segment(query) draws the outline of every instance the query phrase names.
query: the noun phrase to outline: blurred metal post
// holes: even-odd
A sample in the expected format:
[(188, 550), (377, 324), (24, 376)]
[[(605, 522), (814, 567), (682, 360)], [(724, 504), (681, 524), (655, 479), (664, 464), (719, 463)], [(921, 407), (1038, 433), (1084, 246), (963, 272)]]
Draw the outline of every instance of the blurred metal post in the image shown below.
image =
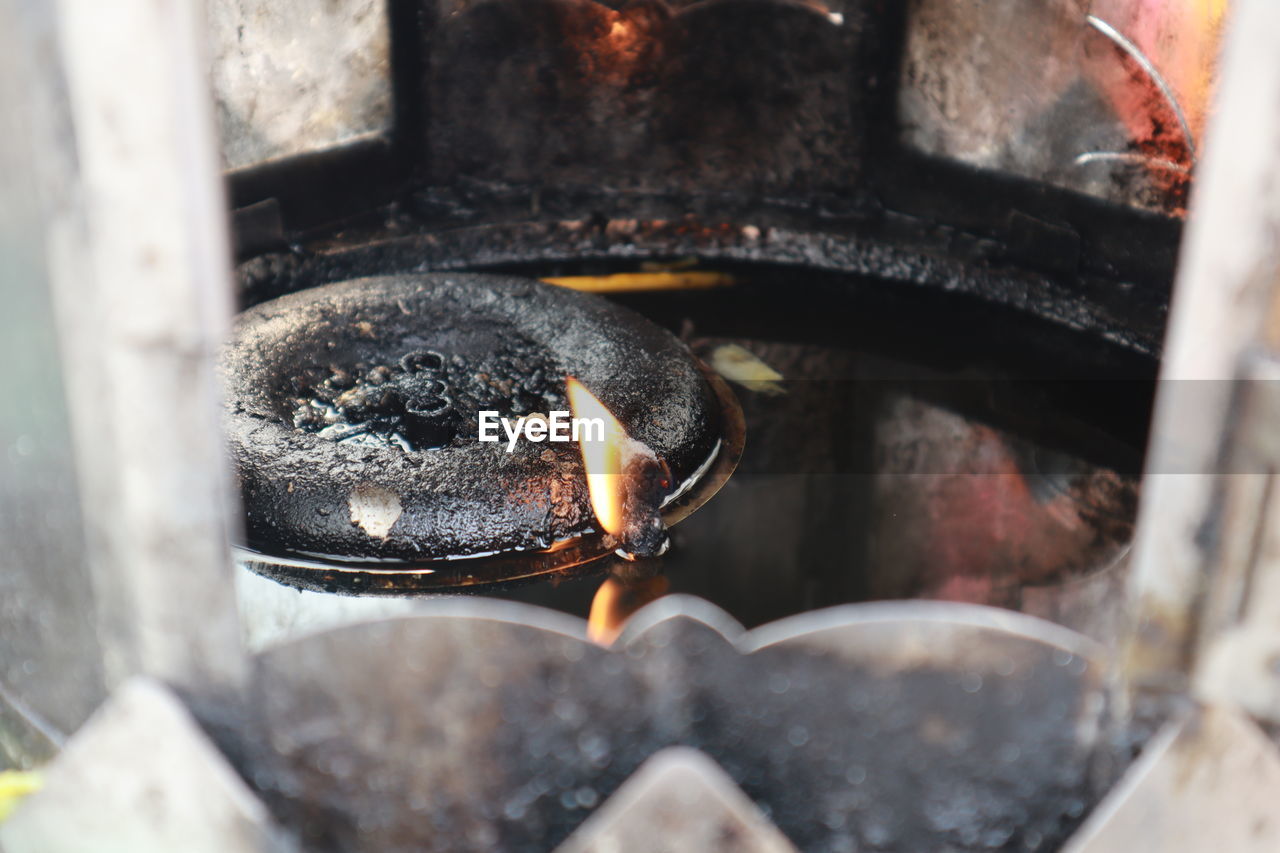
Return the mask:
[(108, 683), (142, 672), (182, 686), (234, 684), (243, 669), (228, 542), (231, 499), (221, 431), (214, 357), (227, 331), (232, 310), (229, 242), (204, 44), (205, 12), (201, 0), (58, 0), (59, 32), (79, 161), (85, 243), (83, 266), (54, 278), (74, 409), (75, 436), (86, 495), (86, 519), (94, 555)]
[[(232, 316), (230, 254), (211, 102), (202, 42), (206, 18), (199, 0), (59, 0), (53, 4), (6, 0), (0, 25), (14, 23), (16, 39), (29, 39), (39, 64), (32, 73), (33, 93), (15, 106), (32, 141), (27, 169), (36, 176), (37, 199), (26, 213), (43, 243), (69, 410), (104, 686), (107, 690), (135, 673), (157, 677), (193, 695), (214, 696), (238, 685), (244, 675), (228, 543), (232, 504), (221, 436), (214, 357)], [(13, 570), (31, 575), (73, 570), (32, 557)], [(76, 507), (47, 505), (45, 514), (67, 513)], [(45, 602), (55, 612), (70, 602)]]
[(1182, 251), (1138, 525), (1132, 592), (1135, 623), (1126, 654), (1126, 675), (1135, 693), (1181, 694), (1190, 687), (1194, 669), (1203, 665), (1205, 649), (1243, 613), (1245, 597), (1263, 592), (1268, 585), (1255, 583), (1261, 575), (1280, 576), (1280, 554), (1259, 563), (1256, 543), (1267, 522), (1268, 466), (1254, 453), (1241, 451), (1257, 438), (1258, 419), (1251, 426), (1241, 419), (1243, 398), (1277, 383), (1257, 382), (1256, 356), (1265, 349), (1268, 308), (1276, 304), (1280, 217), (1280, 87), (1280, 54), (1274, 48), (1274, 34), (1280, 31), (1280, 5), (1270, 0), (1237, 0), (1228, 23), (1216, 109), (1209, 126)]
[(60, 163), (64, 149), (37, 151), (31, 131), (42, 105), (56, 103), (59, 91), (56, 59), (40, 48), (53, 28), (53, 15), (40, 3), (0, 0), (0, 307), (0, 507), (0, 765), (29, 766), (47, 759), (60, 745), (64, 736), (82, 723), (105, 694), (84, 533), (79, 508), (79, 486), (70, 448), (70, 419), (50, 293), (45, 224), (37, 198), (37, 162)]

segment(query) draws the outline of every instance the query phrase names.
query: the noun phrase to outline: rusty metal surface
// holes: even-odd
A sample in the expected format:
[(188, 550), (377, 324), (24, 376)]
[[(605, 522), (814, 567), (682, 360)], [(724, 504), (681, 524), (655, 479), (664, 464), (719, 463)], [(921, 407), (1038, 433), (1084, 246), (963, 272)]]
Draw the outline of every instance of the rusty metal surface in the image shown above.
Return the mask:
[(428, 163), (434, 183), (450, 183), (461, 177), (552, 186), (605, 184), (635, 190), (673, 189), (779, 191), (826, 188), (846, 184), (862, 170), (872, 92), (860, 70), (875, 46), (867, 12), (860, 7), (834, 19), (815, 4), (716, 0), (673, 9), (661, 0), (647, 0), (616, 9), (588, 0), (487, 0), (460, 9), (443, 4), (428, 34), (430, 65), (426, 95), (431, 111)]
[(43, 770), (43, 788), (23, 801), (18, 810), (0, 825), (0, 845), (9, 853), (76, 853), (90, 849), (100, 853), (284, 853), (297, 850), (291, 839), (275, 825), (264, 807), (207, 738), (175, 695), (150, 679), (138, 678), (126, 681), (71, 740), (55, 761)]
[(705, 853), (796, 853), (796, 849), (715, 762), (699, 751), (673, 746), (654, 755), (564, 843), (556, 849), (556, 853), (657, 853), (664, 851), (695, 850)]
[[(578, 444), (518, 442), (514, 450), (476, 440), (476, 411), (490, 407), (506, 416), (566, 409), (563, 378), (575, 375), (619, 418), (629, 435), (654, 451), (670, 468), (676, 486), (689, 480), (717, 450), (722, 424), (718, 402), (695, 360), (676, 338), (640, 316), (596, 297), (513, 277), (443, 274), (362, 279), (296, 294), (257, 306), (242, 316), (225, 358), (229, 437), (241, 479), (249, 542), (271, 553), (425, 561), (511, 550), (539, 550), (584, 533), (592, 524)], [(314, 395), (311, 387), (364, 365), (396, 364), (415, 351), (429, 352), (442, 367), (433, 383), (454, 419), (443, 447), (405, 448), (392, 443), (352, 444), (294, 426), (297, 403)], [(376, 388), (382, 392), (405, 384), (405, 408), (417, 402), (419, 374), (400, 370)]]
[(387, 2), (379, 0), (207, 0), (208, 28), (212, 55), (210, 76), (220, 124), (222, 156), (227, 167), (235, 170), (283, 157), (321, 150), (389, 130), (393, 114)]
[(1280, 802), (1280, 753), (1257, 725), (1235, 710), (1211, 706), (1197, 709), (1172, 722), (1153, 739), (1139, 759), (1063, 849), (1063, 853), (1126, 853), (1149, 850), (1164, 853), (1202, 853), (1211, 849), (1236, 853), (1270, 853), (1280, 848), (1280, 820), (1275, 803)]
[(639, 612), (611, 652), (582, 640), (583, 622), (544, 611), (483, 600), (436, 602), (417, 617), (343, 628), (270, 649), (258, 656), (250, 712), (261, 728), (261, 748), (247, 750), (242, 768), (286, 824), (306, 827), (306, 842), (318, 850), (541, 850), (560, 842), (653, 753), (671, 744), (696, 747), (715, 759), (800, 849), (978, 850), (1007, 844), (1048, 851), (1063, 840), (1094, 800), (1089, 770), (1103, 701), (1102, 673), (1090, 644), (1070, 632), (1007, 612), (947, 604), (849, 607), (817, 612), (748, 635), (706, 602), (670, 596)]
[(1142, 4), (1127, 0), (1087, 3), (1076, 0), (1013, 0), (1006, 2), (919, 0), (910, 4), (899, 102), (906, 141), (923, 151), (1032, 178), (1120, 203), (1172, 214), (1183, 212), (1194, 154), (1214, 76), (1222, 4), (1179, 7), (1174, 4)]

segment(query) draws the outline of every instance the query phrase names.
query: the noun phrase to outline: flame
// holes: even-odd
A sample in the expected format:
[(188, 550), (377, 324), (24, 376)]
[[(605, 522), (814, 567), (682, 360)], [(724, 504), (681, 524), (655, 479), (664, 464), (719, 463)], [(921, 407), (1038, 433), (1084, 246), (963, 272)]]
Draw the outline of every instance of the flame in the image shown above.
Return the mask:
[(621, 476), (623, 447), (627, 437), (621, 425), (608, 409), (578, 381), (568, 376), (566, 383), (569, 402), (574, 418), (598, 419), (604, 426), (602, 440), (597, 430), (583, 429), (578, 434), (593, 512), (604, 531), (615, 536), (622, 532), (623, 524), (624, 483)]

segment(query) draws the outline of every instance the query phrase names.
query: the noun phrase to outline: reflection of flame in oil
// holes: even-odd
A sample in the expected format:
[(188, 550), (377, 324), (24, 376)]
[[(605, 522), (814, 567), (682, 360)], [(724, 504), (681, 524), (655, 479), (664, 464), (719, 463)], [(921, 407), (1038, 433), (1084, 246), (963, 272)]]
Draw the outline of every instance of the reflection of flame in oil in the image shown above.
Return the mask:
[(588, 617), (587, 636), (591, 641), (604, 646), (610, 646), (620, 633), (629, 617), (642, 607), (666, 594), (669, 588), (669, 583), (666, 577), (656, 576), (648, 578), (628, 580), (612, 577), (606, 578), (593, 599)]
[(615, 536), (622, 532), (624, 522), (623, 515), (624, 485), (621, 475), (623, 446), (628, 439), (620, 423), (582, 384), (572, 377), (566, 379), (568, 399), (574, 418), (598, 419), (604, 426), (602, 438), (597, 430), (585, 428), (579, 432), (579, 440), (593, 512), (604, 531)]
[(617, 607), (621, 594), (621, 583), (616, 579), (611, 577), (606, 579), (593, 597), (588, 618), (587, 635), (589, 640), (601, 645), (611, 645), (620, 632), (623, 620), (618, 618)]

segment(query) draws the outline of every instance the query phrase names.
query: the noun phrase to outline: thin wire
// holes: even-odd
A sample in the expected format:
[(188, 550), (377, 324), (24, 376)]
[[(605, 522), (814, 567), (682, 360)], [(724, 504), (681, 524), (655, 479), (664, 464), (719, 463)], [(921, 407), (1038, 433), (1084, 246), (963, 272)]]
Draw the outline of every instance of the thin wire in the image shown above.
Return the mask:
[(1187, 120), (1171, 88), (1155, 66), (1138, 47), (1110, 24), (1094, 15), (1090, 14), (1085, 18), (1088, 23), (1110, 39), (1133, 58), (1155, 84), (1174, 112), (1184, 136), (1191, 162), (1196, 163), (1196, 154), (1194, 142)]
[(1080, 154), (1073, 160), (1073, 165), (1080, 166), (1096, 162), (1119, 161), (1160, 168), (1185, 174), (1190, 174), (1190, 170), (1187, 166), (1168, 159), (1153, 157), (1135, 152), (1094, 151)]

